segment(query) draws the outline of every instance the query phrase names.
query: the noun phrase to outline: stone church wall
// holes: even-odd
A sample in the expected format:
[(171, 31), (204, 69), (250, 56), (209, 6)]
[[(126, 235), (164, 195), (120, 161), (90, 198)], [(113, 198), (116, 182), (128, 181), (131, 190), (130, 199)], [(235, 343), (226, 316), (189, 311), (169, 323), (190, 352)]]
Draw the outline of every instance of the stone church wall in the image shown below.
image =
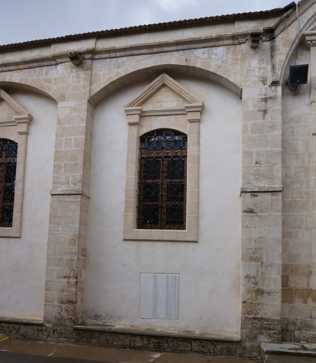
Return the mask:
[[(0, 49), (0, 88), (26, 108), (33, 117), (29, 128), (25, 183), (22, 236), (18, 239), (0, 238), (0, 272), (5, 278), (0, 280), (0, 308), (1, 330), (19, 336), (61, 338), (152, 349), (205, 351), (213, 354), (225, 351), (234, 354), (256, 354), (261, 342), (304, 341), (315, 342), (314, 304), (315, 176), (315, 113), (316, 5), (314, 0), (302, 0), (298, 12), (293, 5), (277, 15), (265, 16), (259, 14), (237, 19), (177, 29), (170, 28), (141, 33), (67, 38)], [(126, 119), (122, 121), (122, 108), (147, 84), (165, 72), (200, 96), (205, 105), (200, 121), (201, 138), (200, 203), (200, 242), (184, 246), (171, 243), (122, 241), (123, 195), (127, 136)], [(172, 271), (164, 251), (173, 257), (177, 272), (186, 271), (179, 257), (187, 262), (194, 253), (199, 261), (191, 267), (190, 275), (201, 298), (176, 328), (184, 331), (192, 321), (198, 330), (206, 328), (199, 318), (208, 316), (207, 332), (214, 334), (228, 327), (227, 341), (198, 341), (183, 335), (157, 336), (152, 333), (115, 326), (122, 320), (135, 323), (135, 309), (126, 311), (121, 304), (109, 309), (121, 297), (114, 286), (122, 287), (129, 301), (135, 288), (137, 272), (145, 272), (146, 263), (156, 264), (155, 272)], [(300, 88), (297, 94), (290, 92), (286, 83), (289, 65), (296, 63), (309, 63), (309, 84)], [(134, 273), (134, 285), (127, 286), (122, 277)], [(99, 204), (108, 199), (110, 209), (98, 211)], [(220, 304), (215, 300), (205, 303), (212, 293), (225, 301)], [(224, 152), (212, 158), (215, 146)], [(101, 235), (109, 238), (109, 245), (102, 244)], [(240, 292), (236, 281), (240, 270)], [(216, 256), (212, 253), (210, 241), (215, 246)], [(103, 323), (114, 317), (112, 326)], [(82, 62), (75, 63), (73, 51)], [(240, 322), (240, 339), (235, 340)], [(138, 123), (135, 113), (129, 121)], [(122, 264), (114, 263), (123, 255)], [(198, 113), (191, 110), (195, 122)], [(215, 183), (214, 175), (219, 177), (220, 183)], [(159, 257), (151, 261), (153, 252)], [(224, 206), (232, 209), (222, 213)], [(218, 235), (213, 235), (216, 223)], [(125, 256), (123, 246), (129, 251)], [(8, 116), (8, 109), (1, 114)]]

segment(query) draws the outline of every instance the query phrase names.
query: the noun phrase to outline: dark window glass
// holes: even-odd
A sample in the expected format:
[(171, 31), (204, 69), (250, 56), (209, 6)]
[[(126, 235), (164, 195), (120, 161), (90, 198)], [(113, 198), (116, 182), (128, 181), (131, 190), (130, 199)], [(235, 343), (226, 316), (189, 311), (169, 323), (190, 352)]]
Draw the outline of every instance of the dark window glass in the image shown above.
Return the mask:
[(144, 204), (143, 208), (142, 209), (142, 214), (140, 218), (140, 223), (143, 227), (141, 228), (159, 228), (160, 222), (160, 210), (158, 205), (156, 205)]
[(179, 204), (177, 205), (173, 205), (167, 206), (166, 211), (166, 224), (169, 225), (180, 225), (184, 223), (184, 215), (183, 204)]
[(0, 139), (0, 227), (11, 227), (13, 222), (14, 192), (15, 194), (16, 165), (17, 155), (17, 143), (11, 140), (5, 139)]
[(185, 171), (185, 164), (186, 160), (182, 158), (179, 157), (177, 158), (178, 157), (167, 160), (167, 178), (170, 179), (183, 179), (183, 178)]
[(142, 174), (144, 179), (147, 180), (158, 180), (160, 179), (161, 165), (161, 160), (152, 158), (148, 157), (150, 158), (144, 158), (142, 161), (143, 165), (141, 166), (143, 167)]
[(160, 183), (144, 183), (143, 186), (143, 199), (142, 197), (143, 202), (159, 202), (160, 200)]
[(145, 229), (185, 229), (186, 191), (186, 170), (187, 148), (187, 136), (181, 132), (169, 129), (158, 129), (145, 134), (140, 138), (140, 162), (138, 196), (138, 228)]
[(167, 202), (183, 202), (184, 200), (184, 196), (185, 192), (184, 187), (185, 189), (184, 183), (167, 183), (167, 193), (166, 198)]

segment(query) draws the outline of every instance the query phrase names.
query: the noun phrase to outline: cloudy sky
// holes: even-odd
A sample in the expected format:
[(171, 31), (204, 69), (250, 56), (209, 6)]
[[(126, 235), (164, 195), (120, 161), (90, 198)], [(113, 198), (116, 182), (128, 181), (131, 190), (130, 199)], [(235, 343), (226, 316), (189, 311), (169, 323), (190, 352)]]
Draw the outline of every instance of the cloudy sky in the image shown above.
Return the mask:
[(208, 16), (246, 11), (263, 10), (283, 6), (291, 2), (291, 0), (0, 0), (0, 40), (2, 44), (69, 34), (121, 27), (187, 18)]

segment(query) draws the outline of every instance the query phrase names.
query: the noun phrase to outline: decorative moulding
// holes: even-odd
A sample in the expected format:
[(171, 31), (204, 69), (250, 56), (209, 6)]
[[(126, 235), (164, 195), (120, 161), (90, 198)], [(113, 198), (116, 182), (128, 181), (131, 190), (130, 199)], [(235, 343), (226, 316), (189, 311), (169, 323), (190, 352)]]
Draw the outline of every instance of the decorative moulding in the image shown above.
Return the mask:
[(316, 102), (316, 86), (315, 82), (316, 72), (316, 60), (315, 62), (316, 56), (316, 29), (315, 25), (312, 29), (304, 33), (304, 37), (306, 45), (310, 48), (310, 62), (309, 66), (310, 92), (310, 100), (311, 104), (315, 104)]
[[(198, 242), (199, 183), (200, 125), (201, 113), (203, 109), (203, 104), (199, 99), (168, 75), (163, 73), (144, 89), (142, 93), (128, 104), (125, 109), (128, 126), (128, 150), (126, 170), (125, 208), (124, 213), (124, 240), (161, 241)], [(187, 155), (187, 183), (186, 230), (181, 230), (137, 229), (138, 173), (138, 165), (139, 161), (138, 157), (139, 137), (145, 133), (158, 128), (169, 128), (178, 130), (186, 133), (188, 138)], [(148, 101), (152, 97), (157, 94), (162, 87), (168, 87), (168, 94), (163, 94), (159, 101), (159, 105), (152, 106)], [(170, 98), (173, 94), (179, 102), (174, 106), (170, 105)]]
[(315, 47), (316, 45), (316, 30), (312, 30), (314, 31), (309, 31), (304, 34), (305, 38), (305, 40), (306, 44), (310, 47)]
[(164, 85), (171, 89), (176, 94), (183, 98), (187, 102), (185, 103), (191, 104), (198, 103), (198, 100), (190, 93), (185, 89), (177, 82), (169, 76), (164, 73), (157, 78), (148, 86), (145, 89), (142, 93), (127, 105), (127, 107), (140, 107), (144, 105), (144, 103)]
[(0, 237), (21, 237), (22, 217), (23, 205), (24, 183), (25, 166), (27, 145), (28, 129), (33, 117), (26, 109), (4, 90), (0, 88), (0, 100), (4, 101), (13, 112), (12, 118), (8, 120), (0, 120), (0, 137), (3, 138), (12, 140), (18, 144), (16, 171), (15, 191), (14, 198), (13, 220), (12, 227), (0, 227)]
[(316, 36), (316, 24), (315, 20), (314, 20), (303, 33), (303, 37), (304, 35), (306, 40), (306, 37), (315, 38)]
[(0, 89), (0, 99), (4, 101), (9, 107), (13, 112), (14, 114), (13, 118), (8, 120), (0, 120), (0, 127), (7, 127), (12, 126), (17, 127), (17, 130), (20, 134), (21, 132), (23, 133), (28, 131), (28, 127), (31, 121), (32, 121), (32, 117), (24, 107), (20, 104), (6, 92), (2, 89)]

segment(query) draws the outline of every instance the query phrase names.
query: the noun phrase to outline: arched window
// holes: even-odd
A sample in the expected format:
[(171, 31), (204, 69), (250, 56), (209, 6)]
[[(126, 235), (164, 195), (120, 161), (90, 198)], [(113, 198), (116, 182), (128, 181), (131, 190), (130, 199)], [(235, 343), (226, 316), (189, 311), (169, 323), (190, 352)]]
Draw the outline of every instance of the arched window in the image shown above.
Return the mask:
[(13, 219), (14, 200), (15, 190), (16, 169), (18, 144), (12, 140), (1, 138), (0, 141), (0, 227), (12, 227)]
[(186, 175), (187, 153), (187, 137), (185, 133), (170, 129), (156, 129), (141, 136), (140, 141), (140, 160), (139, 173), (138, 196), (138, 220), (137, 227), (140, 229), (186, 229)]

